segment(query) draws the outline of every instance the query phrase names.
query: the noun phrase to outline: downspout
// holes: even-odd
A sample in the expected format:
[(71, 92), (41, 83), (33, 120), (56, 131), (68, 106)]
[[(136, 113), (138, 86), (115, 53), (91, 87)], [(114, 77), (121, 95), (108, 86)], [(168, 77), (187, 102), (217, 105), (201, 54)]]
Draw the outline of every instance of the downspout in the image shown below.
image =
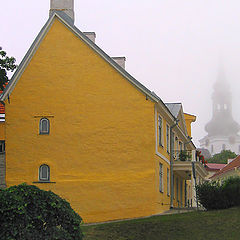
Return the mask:
[(179, 121), (178, 119), (175, 119), (175, 124), (171, 126), (170, 127), (170, 174), (171, 182), (170, 180), (171, 185), (170, 190), (170, 208), (173, 208), (173, 196), (174, 188), (173, 181), (174, 177), (173, 172), (173, 158), (174, 152), (173, 145), (174, 147), (173, 140), (174, 142), (173, 135), (173, 128), (177, 126)]

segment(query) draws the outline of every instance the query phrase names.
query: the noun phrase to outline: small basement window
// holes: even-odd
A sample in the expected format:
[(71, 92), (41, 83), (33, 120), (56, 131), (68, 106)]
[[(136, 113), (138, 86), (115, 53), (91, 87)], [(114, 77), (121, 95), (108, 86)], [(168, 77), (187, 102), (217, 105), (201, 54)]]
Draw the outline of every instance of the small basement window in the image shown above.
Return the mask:
[(39, 169), (39, 181), (50, 181), (50, 167), (48, 165), (44, 164), (40, 166)]

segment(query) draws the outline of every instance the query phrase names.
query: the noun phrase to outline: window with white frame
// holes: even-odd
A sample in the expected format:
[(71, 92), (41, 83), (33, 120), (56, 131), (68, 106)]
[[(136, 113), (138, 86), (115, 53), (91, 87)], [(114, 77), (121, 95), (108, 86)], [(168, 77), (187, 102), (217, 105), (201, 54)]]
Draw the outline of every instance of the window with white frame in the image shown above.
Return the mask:
[(166, 125), (166, 146), (168, 154), (170, 151), (169, 152), (169, 147), (170, 133), (169, 134), (170, 130), (169, 132), (170, 129), (168, 125)]
[(170, 172), (168, 168), (167, 169), (167, 194), (169, 197), (170, 193)]
[(160, 162), (159, 164), (159, 191), (162, 192), (163, 192), (163, 166)]
[(159, 115), (158, 118), (158, 134), (159, 146), (163, 146), (162, 135), (162, 119)]
[(39, 169), (39, 181), (50, 181), (50, 169), (48, 165), (44, 164), (40, 166)]
[(49, 134), (50, 127), (50, 123), (48, 119), (46, 118), (41, 118), (39, 124), (39, 134)]
[[(172, 136), (172, 140), (173, 138), (172, 142), (173, 146), (172, 144), (173, 154), (173, 158), (176, 158), (176, 154), (175, 143), (176, 139), (175, 141), (175, 134), (173, 131)], [(170, 139), (170, 141), (171, 141), (171, 140)]]

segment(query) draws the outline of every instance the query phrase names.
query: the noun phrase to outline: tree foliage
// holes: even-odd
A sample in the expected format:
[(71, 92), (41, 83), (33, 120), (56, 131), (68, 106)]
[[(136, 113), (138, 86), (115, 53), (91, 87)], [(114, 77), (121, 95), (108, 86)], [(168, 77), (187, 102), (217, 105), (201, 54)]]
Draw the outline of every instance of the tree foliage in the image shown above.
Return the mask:
[(238, 177), (231, 177), (227, 179), (221, 183), (217, 182), (205, 182), (201, 184), (196, 186), (196, 191), (198, 199), (202, 206), (208, 210), (220, 209), (224, 209), (236, 206), (240, 206), (240, 177), (236, 176)]
[(7, 72), (9, 71), (13, 72), (16, 68), (17, 67), (15, 63), (16, 61), (14, 57), (8, 57), (6, 52), (2, 50), (1, 46), (0, 49), (0, 89), (3, 90), (5, 85), (7, 84), (9, 80), (8, 79)]
[(57, 239), (66, 240), (80, 240), (84, 238), (80, 228), (81, 218), (71, 207), (69, 203), (50, 191), (41, 190), (35, 186), (22, 184), (20, 185), (11, 187), (4, 190), (0, 190), (0, 222), (1, 228), (0, 235), (0, 239), (9, 240), (17, 239), (26, 240), (53, 240)]
[(214, 156), (208, 159), (208, 163), (216, 163), (227, 164), (228, 159), (232, 159), (237, 157), (237, 155), (233, 152), (229, 150), (222, 150), (224, 151), (220, 151), (222, 152), (214, 155), (212, 155)]

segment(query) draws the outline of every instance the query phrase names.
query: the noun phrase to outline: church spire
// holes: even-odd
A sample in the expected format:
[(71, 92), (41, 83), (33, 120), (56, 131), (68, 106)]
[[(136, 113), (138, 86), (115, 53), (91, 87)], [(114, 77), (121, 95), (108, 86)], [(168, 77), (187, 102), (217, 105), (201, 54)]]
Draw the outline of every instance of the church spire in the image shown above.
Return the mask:
[(226, 79), (226, 77), (223, 66), (220, 66), (218, 73), (217, 80), (214, 85), (214, 91), (212, 95), (213, 110), (212, 119), (205, 127), (205, 129), (208, 133), (209, 136), (226, 136), (235, 135), (239, 131), (240, 127), (233, 119), (232, 114), (232, 98), (229, 85)]

